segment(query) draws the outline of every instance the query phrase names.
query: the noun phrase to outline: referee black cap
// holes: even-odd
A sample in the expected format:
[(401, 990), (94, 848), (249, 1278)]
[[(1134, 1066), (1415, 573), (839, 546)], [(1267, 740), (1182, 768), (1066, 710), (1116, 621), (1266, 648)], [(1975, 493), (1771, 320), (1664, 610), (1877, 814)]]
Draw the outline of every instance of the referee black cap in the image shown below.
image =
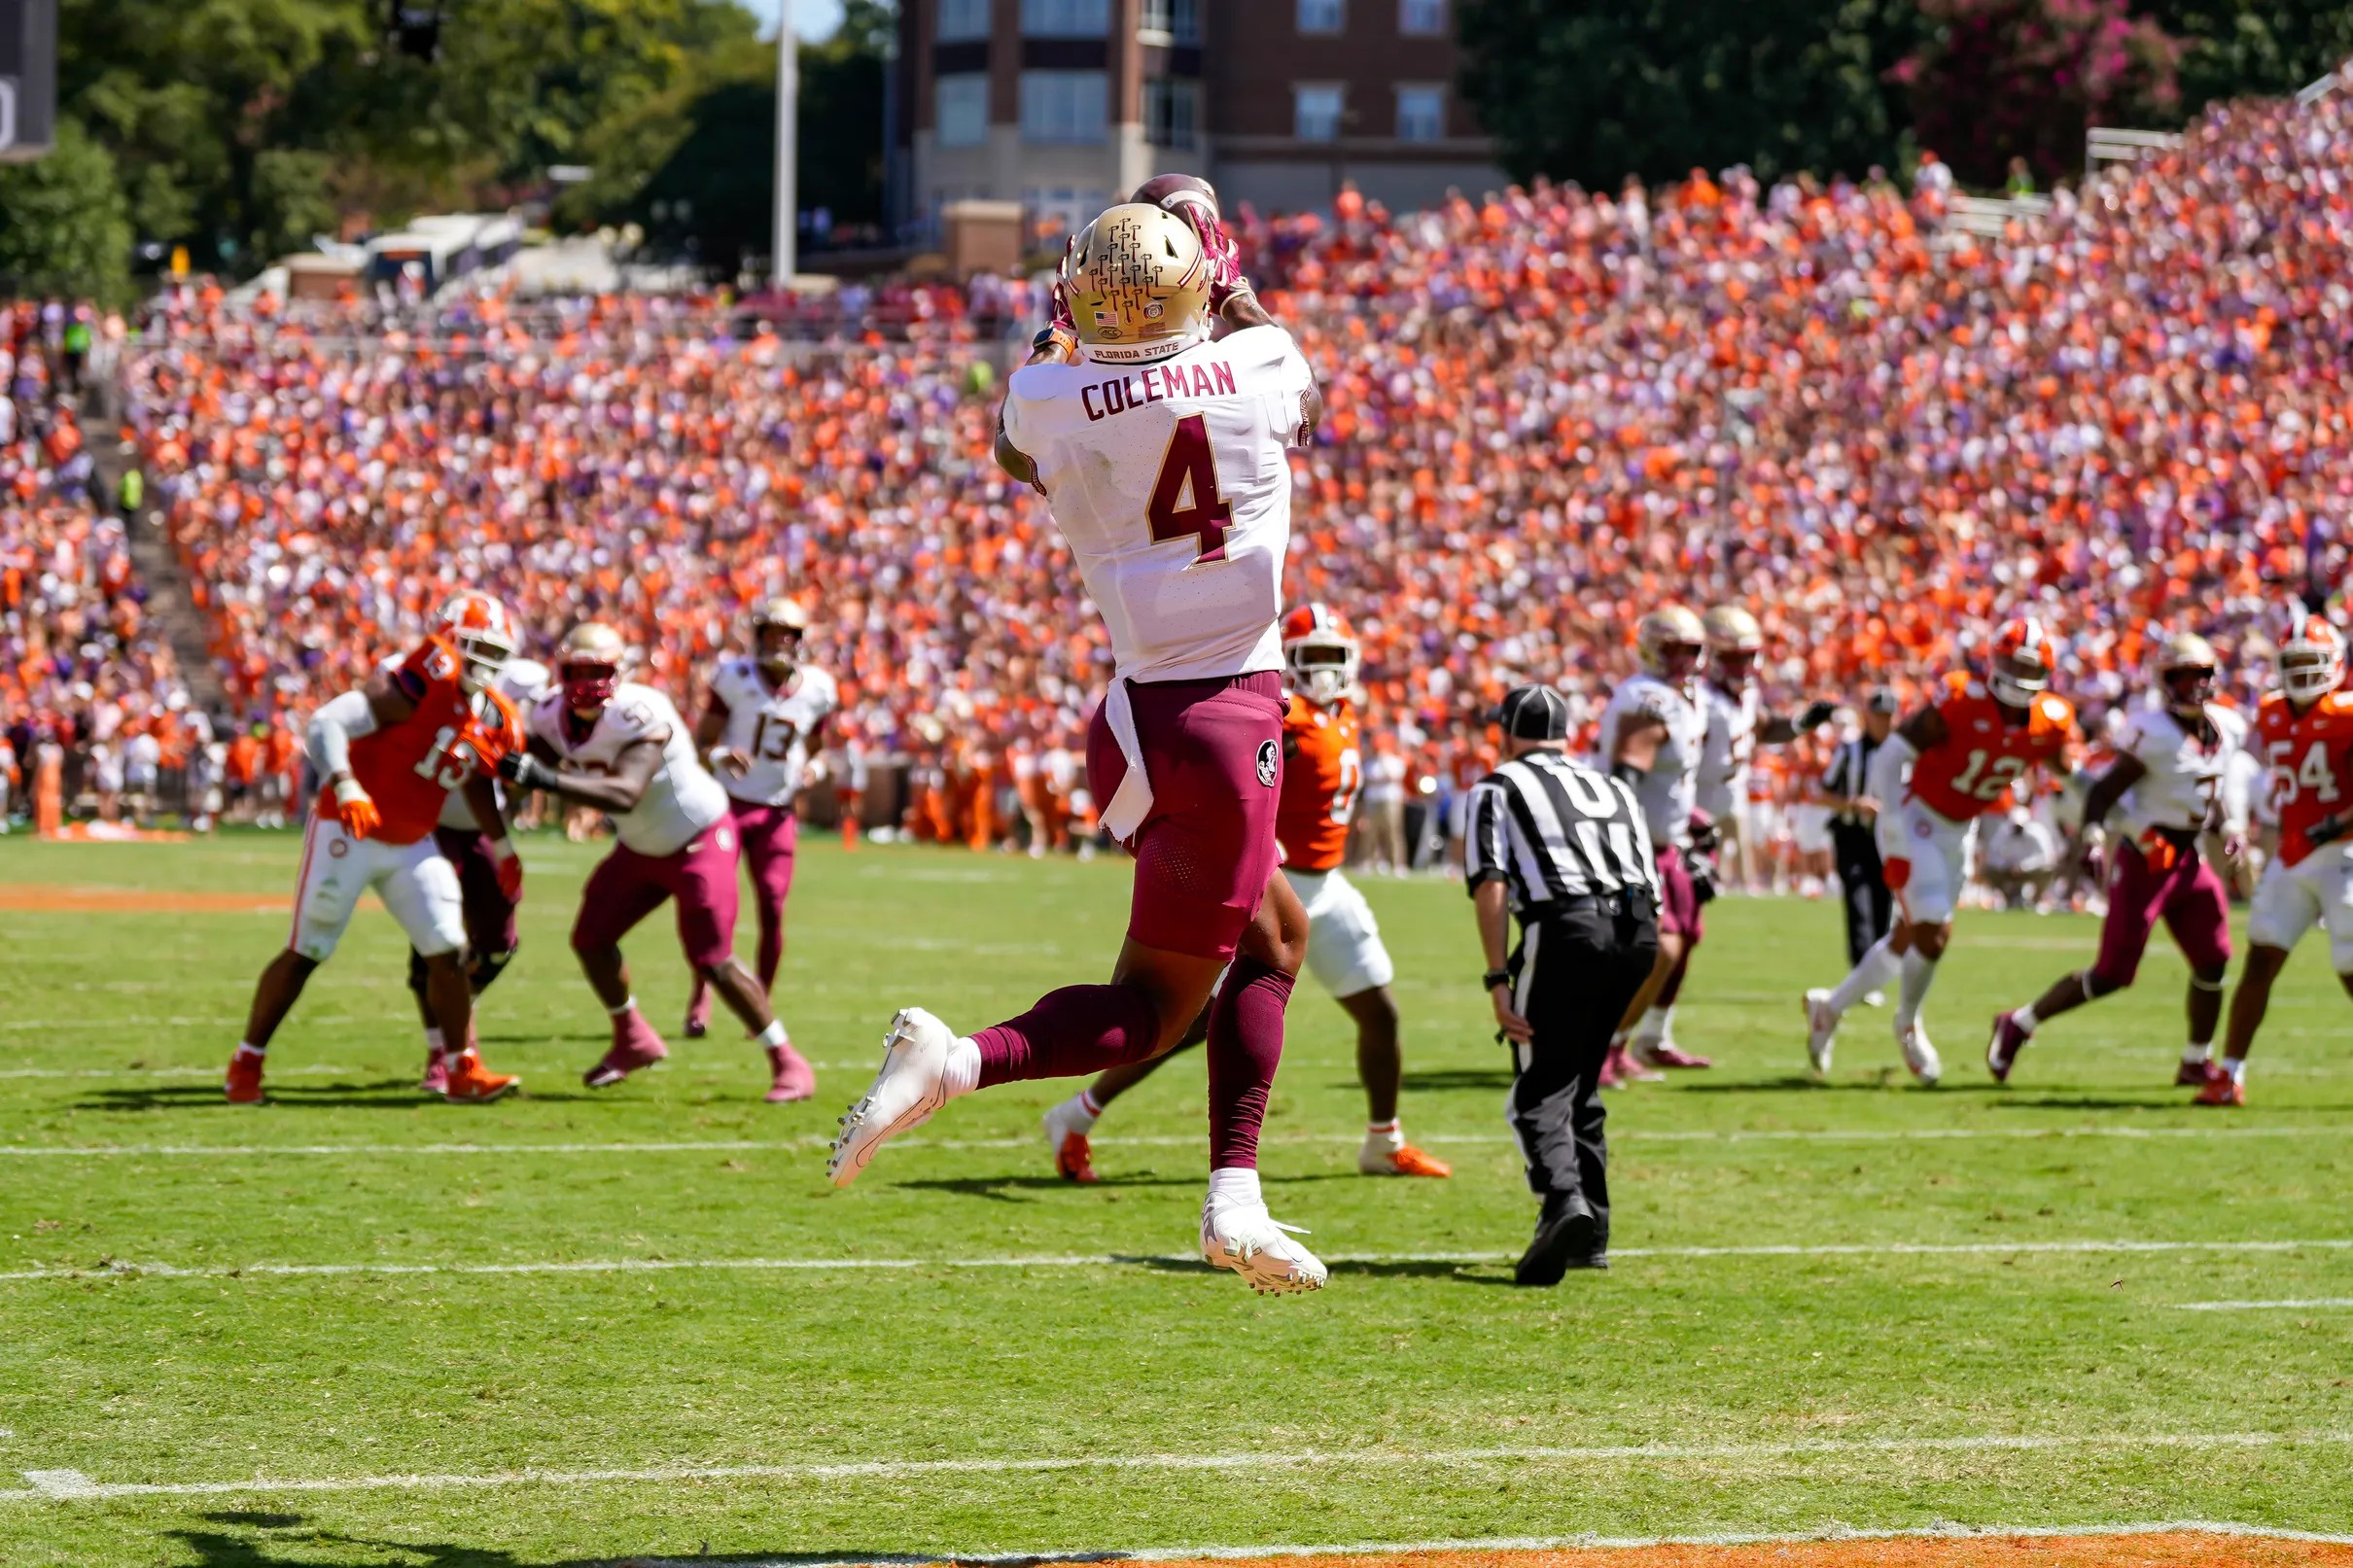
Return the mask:
[(1568, 735), (1570, 715), (1567, 701), (1555, 687), (1544, 684), (1530, 683), (1517, 686), (1506, 694), (1493, 716), (1507, 737), (1537, 743), (1564, 741)]

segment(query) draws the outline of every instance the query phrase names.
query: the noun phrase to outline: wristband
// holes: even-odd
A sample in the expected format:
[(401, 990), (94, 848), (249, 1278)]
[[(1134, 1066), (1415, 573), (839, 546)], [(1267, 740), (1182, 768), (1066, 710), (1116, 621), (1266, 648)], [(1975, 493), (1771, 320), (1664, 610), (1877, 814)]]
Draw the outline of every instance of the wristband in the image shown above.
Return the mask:
[(1486, 972), (1483, 978), (1483, 989), (1491, 991), (1499, 986), (1509, 986), (1512, 982), (1512, 977), (1508, 969), (1493, 969)]
[(502, 863), (514, 857), (515, 853), (509, 840), (506, 836), (487, 840), (487, 848), (494, 861)]
[(368, 792), (354, 778), (346, 777), (335, 782), (334, 785), (334, 796), (338, 806), (348, 806), (355, 802), (370, 799)]

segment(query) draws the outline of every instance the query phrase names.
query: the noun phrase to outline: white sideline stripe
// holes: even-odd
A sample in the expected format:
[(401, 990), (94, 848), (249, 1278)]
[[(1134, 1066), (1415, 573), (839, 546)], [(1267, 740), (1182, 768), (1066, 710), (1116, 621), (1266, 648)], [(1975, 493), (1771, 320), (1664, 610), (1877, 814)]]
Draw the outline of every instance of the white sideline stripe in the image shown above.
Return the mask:
[(2194, 1302), (2173, 1304), (2175, 1309), (2205, 1312), (2282, 1309), (2319, 1309), (2353, 1308), (2353, 1297), (2328, 1298)]
[[(1912, 1529), (1855, 1529), (1833, 1525), (1817, 1531), (1793, 1533), (1729, 1532), (1641, 1537), (1578, 1536), (1477, 1538), (1407, 1542), (1226, 1547), (1169, 1547), (1108, 1551), (1010, 1553), (870, 1554), (840, 1558), (790, 1557), (743, 1561), (735, 1568), (920, 1568), (939, 1564), (972, 1565), (976, 1568), (1021, 1568), (1025, 1565), (1111, 1561), (1149, 1562), (1512, 1551), (1625, 1551), (1675, 1547), (1710, 1548), (1822, 1543), (1931, 1540), (2110, 1538), (2185, 1534), (2313, 1544), (2353, 1544), (2353, 1535), (2333, 1535), (2228, 1521), (2171, 1520), (2075, 1526), (2013, 1526), (1949, 1523)], [(695, 1568), (711, 1559), (630, 1558), (631, 1568)]]
[(1652, 1444), (1571, 1446), (1500, 1446), (1436, 1450), (1373, 1448), (1212, 1453), (1161, 1453), (696, 1466), (678, 1465), (570, 1471), (533, 1468), (478, 1473), (173, 1482), (99, 1483), (72, 1472), (27, 1473), (77, 1478), (73, 1488), (0, 1491), (5, 1501), (501, 1487), (517, 1484), (570, 1485), (740, 1480), (827, 1481), (902, 1480), (951, 1475), (1020, 1475), (1078, 1471), (1236, 1472), (1319, 1466), (1344, 1467), (1452, 1464), (1749, 1460), (1853, 1454), (2053, 1451), (2097, 1447), (2268, 1447), (2298, 1445), (2353, 1445), (2353, 1431), (2319, 1430), (2306, 1432), (2168, 1433), (2052, 1435), (1971, 1435), (1938, 1438), (1821, 1439), (1706, 1445)]
[(55, 1499), (88, 1498), (101, 1495), (93, 1481), (84, 1473), (72, 1470), (41, 1470), (21, 1472), (36, 1495)]
[[(0, 1069), (0, 1079), (103, 1079), (132, 1077), (185, 1077), (220, 1079), (224, 1072), (223, 1065), (186, 1066), (101, 1068), (23, 1068)], [(356, 1075), (380, 1069), (324, 1064), (299, 1064), (290, 1067), (270, 1069), (272, 1076), (291, 1076)]]
[[(1196, 1255), (1181, 1253), (1108, 1253), (956, 1258), (863, 1258), (618, 1259), (464, 1264), (375, 1262), (188, 1267), (108, 1261), (87, 1268), (52, 1268), (0, 1272), (0, 1281), (84, 1280), (108, 1277), (171, 1279), (374, 1275), (515, 1275), (693, 1272), (840, 1272), (942, 1269), (1055, 1270), (1176, 1264), (1208, 1269)], [(1634, 1247), (1611, 1249), (1612, 1260), (1642, 1258), (1689, 1259), (2014, 1255), (2018, 1254), (2094, 1255), (2203, 1252), (2269, 1253), (2353, 1249), (2353, 1237), (2281, 1240), (2162, 1240), (2089, 1239), (1948, 1243), (1882, 1243)], [(1519, 1255), (1509, 1251), (1326, 1254), (1325, 1262), (1338, 1265), (1469, 1264), (1507, 1262)]]
[[(804, 1151), (828, 1146), (827, 1135), (813, 1134), (800, 1138), (568, 1142), (473, 1142), (197, 1145), (189, 1144), (0, 1145), (0, 1158), (112, 1158), (320, 1156), (460, 1156)], [(2210, 1137), (2353, 1136), (2353, 1125), (2230, 1127), (2219, 1125), (2171, 1128), (1770, 1130), (1691, 1130), (1613, 1132), (1616, 1141), (1701, 1143), (1777, 1142), (1907, 1142), (1930, 1140)], [(1039, 1136), (968, 1139), (895, 1138), (893, 1147), (966, 1151), (1036, 1148)], [(1190, 1134), (1098, 1138), (1097, 1147), (1200, 1147), (1204, 1137)], [(1357, 1134), (1293, 1134), (1261, 1138), (1261, 1146), (1358, 1144)], [(1418, 1142), (1447, 1145), (1509, 1145), (1508, 1134), (1417, 1134)], [(316, 1069), (351, 1072), (373, 1069)]]

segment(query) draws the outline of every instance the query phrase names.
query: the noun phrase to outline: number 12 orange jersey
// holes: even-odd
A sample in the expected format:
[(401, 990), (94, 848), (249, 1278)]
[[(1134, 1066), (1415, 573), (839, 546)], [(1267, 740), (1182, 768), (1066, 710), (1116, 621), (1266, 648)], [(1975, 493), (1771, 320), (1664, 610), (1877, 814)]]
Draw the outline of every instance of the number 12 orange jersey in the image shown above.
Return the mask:
[[(462, 786), (478, 772), (487, 775), (505, 753), (523, 745), (520, 719), (505, 696), (489, 689), (471, 700), (459, 682), (460, 655), (439, 638), (425, 641), (390, 673), (393, 685), (415, 702), (410, 717), (353, 741), (349, 751), (353, 778), (372, 799), (382, 819), (375, 838), (393, 845), (414, 843), (435, 829), (450, 790)], [(318, 798), (318, 815), (334, 816), (333, 789), (325, 788)]]
[(1957, 672), (1947, 677), (1947, 693), (1936, 709), (1944, 722), (1946, 737), (1914, 760), (1909, 795), (1952, 822), (1968, 821), (2006, 803), (2012, 784), (2031, 767), (2055, 763), (2076, 731), (2074, 710), (2066, 700), (2047, 692), (2034, 697), (2024, 723), (2012, 724), (1980, 679)]
[(2279, 861), (2292, 867), (2312, 853), (2307, 833), (2319, 822), (2348, 809), (2348, 789), (2353, 787), (2353, 689), (2329, 692), (2299, 714), (2283, 694), (2273, 693), (2262, 698), (2255, 726), (2254, 746), (2268, 771), (2269, 799), (2279, 818)]
[(1286, 866), (1306, 872), (1329, 871), (1342, 863), (1354, 806), (1363, 782), (1358, 721), (1351, 704), (1344, 700), (1328, 711), (1295, 694), (1288, 699), (1283, 731), (1283, 783), (1278, 809), (1277, 837)]

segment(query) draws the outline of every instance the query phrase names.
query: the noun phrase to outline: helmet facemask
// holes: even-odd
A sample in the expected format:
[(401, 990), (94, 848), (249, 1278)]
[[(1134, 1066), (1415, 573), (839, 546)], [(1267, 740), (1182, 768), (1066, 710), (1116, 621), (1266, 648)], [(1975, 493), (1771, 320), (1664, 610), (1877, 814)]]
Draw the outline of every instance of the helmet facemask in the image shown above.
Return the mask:
[(1337, 639), (1317, 639), (1295, 642), (1284, 648), (1285, 660), (1294, 689), (1316, 705), (1328, 708), (1355, 690), (1360, 667), (1360, 652), (1353, 644)]
[(2052, 673), (2040, 660), (2022, 651), (1995, 655), (1989, 666), (1986, 685), (1997, 701), (2008, 708), (2029, 709), (2037, 698), (2049, 689)]
[(2332, 649), (2315, 643), (2298, 642), (2281, 650), (2278, 661), (2280, 689), (2296, 704), (2308, 705), (2335, 690), (2342, 681), (2344, 657), (2341, 647)]

